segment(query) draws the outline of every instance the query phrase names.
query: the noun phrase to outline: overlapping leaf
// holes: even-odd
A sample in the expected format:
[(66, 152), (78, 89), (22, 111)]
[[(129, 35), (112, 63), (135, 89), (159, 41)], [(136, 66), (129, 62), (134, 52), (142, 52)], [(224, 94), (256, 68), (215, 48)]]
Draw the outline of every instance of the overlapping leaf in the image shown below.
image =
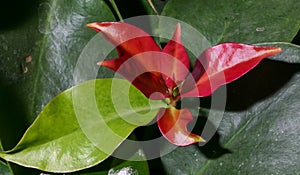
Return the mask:
[[(73, 85), (73, 74), (75, 65), (81, 51), (95, 34), (86, 29), (85, 24), (98, 20), (113, 21), (115, 20), (112, 13), (104, 1), (100, 0), (86, 1), (76, 0), (72, 1), (66, 0), (39, 0), (37, 1), (26, 1), (26, 3), (20, 3), (16, 1), (12, 1), (13, 9), (8, 8), (9, 12), (16, 15), (12, 19), (10, 16), (5, 18), (12, 21), (8, 23), (2, 23), (0, 30), (0, 61), (1, 65), (0, 70), (1, 96), (0, 138), (5, 150), (11, 149), (19, 140), (26, 129), (46, 104), (59, 93)], [(26, 169), (22, 168), (13, 173), (23, 172)], [(6, 3), (2, 3), (1, 7), (6, 8)], [(12, 166), (13, 170), (19, 168), (16, 166)], [(20, 14), (16, 9), (22, 9)], [(25, 59), (31, 55), (31, 59)]]
[[(0, 157), (12, 162), (28, 167), (34, 167), (45, 171), (58, 172), (70, 172), (90, 167), (101, 162), (111, 155), (116, 148), (123, 142), (136, 127), (149, 123), (155, 116), (159, 108), (164, 106), (164, 103), (160, 101), (153, 101), (152, 105), (148, 104), (148, 99), (138, 90), (132, 87), (128, 93), (125, 87), (129, 87), (130, 83), (124, 80), (118, 79), (97, 79), (99, 80), (85, 82), (62, 93), (55, 98), (46, 106), (15, 148), (4, 153), (0, 153)], [(112, 85), (118, 87), (122, 87), (117, 91), (112, 89)], [(126, 108), (121, 108), (125, 105), (130, 106)]]
[[(266, 60), (259, 66), (243, 78), (228, 86), (228, 98), (227, 110), (219, 127), (214, 139), (209, 142), (207, 146), (201, 147), (196, 146), (196, 145), (184, 148), (179, 148), (170, 154), (163, 157), (163, 163), (170, 174), (298, 174), (300, 170), (298, 165), (300, 158), (299, 154), (295, 154), (300, 148), (298, 135), (300, 122), (299, 118), (300, 114), (299, 111), (300, 87), (298, 82), (300, 81), (300, 58), (298, 54), (300, 50), (298, 46), (287, 43), (269, 43), (269, 45), (282, 47), (284, 51), (271, 59), (281, 58), (286, 60), (284, 61), (298, 64), (290, 64), (282, 62)], [(182, 155), (186, 158), (184, 160), (176, 155)], [(216, 111), (210, 111), (211, 118)], [(220, 141), (221, 146), (217, 146)]]
[[(227, 111), (215, 137), (205, 147), (192, 146), (185, 148), (179, 148), (172, 153), (162, 158), (164, 166), (169, 174), (298, 174), (300, 170), (296, 164), (299, 164), (299, 156), (291, 151), (299, 150), (299, 138), (295, 133), (299, 133), (299, 110), (295, 106), (299, 105), (299, 88), (298, 84), (299, 78), (299, 64), (294, 65), (281, 62), (267, 60), (243, 78), (228, 86)], [(300, 6), (299, 1), (293, 0), (287, 2), (279, 1), (231, 1), (227, 0), (223, 1), (216, 0), (210, 1), (176, 1), (170, 0), (162, 12), (163, 15), (171, 16), (189, 23), (196, 28), (214, 45), (221, 42), (228, 41), (247, 43), (265, 42), (258, 45), (269, 45), (282, 47), (283, 52), (270, 58), (290, 63), (299, 63), (299, 46), (283, 43), (265, 43), (275, 41), (291, 42), (299, 30), (300, 22), (300, 17), (296, 6)], [(181, 159), (178, 155), (184, 155), (185, 159)], [(291, 26), (286, 30), (286, 26)]]
[(263, 42), (275, 42), (273, 41), (291, 42), (293, 38), (299, 30), (300, 22), (300, 15), (298, 12), (298, 8), (300, 5), (300, 1), (296, 0), (283, 1), (279, 0), (268, 1), (270, 0), (252, 1), (228, 0), (212, 0), (208, 1), (204, 0), (193, 1), (175, 0), (169, 0), (162, 13), (162, 15), (173, 17), (188, 23), (197, 29), (214, 45), (215, 45), (221, 42), (238, 42), (247, 44)]

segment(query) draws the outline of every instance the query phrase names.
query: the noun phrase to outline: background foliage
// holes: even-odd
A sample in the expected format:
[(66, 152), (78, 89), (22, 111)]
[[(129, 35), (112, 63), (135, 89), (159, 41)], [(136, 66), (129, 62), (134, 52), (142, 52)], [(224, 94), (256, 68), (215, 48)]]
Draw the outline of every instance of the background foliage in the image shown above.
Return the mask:
[[(296, 0), (283, 1), (279, 0), (270, 1), (264, 0), (259, 1), (217, 0), (195, 0), (191, 1), (175, 0), (164, 1), (155, 0), (151, 1), (159, 14), (176, 18), (188, 23), (204, 34), (211, 43), (216, 44), (226, 41), (232, 41), (253, 44), (262, 43), (281, 46), (285, 50), (280, 55), (265, 61), (243, 78), (227, 86), (227, 97), (226, 112), (220, 127), (212, 140), (202, 147), (194, 145), (180, 148), (162, 158), (138, 163), (109, 158), (104, 163), (76, 174), (106, 174), (112, 167), (114, 171), (126, 167), (130, 167), (144, 174), (164, 171), (167, 174), (299, 174), (300, 146), (299, 130), (300, 123), (299, 102), (300, 90), (299, 82), (300, 42), (298, 33), (300, 25), (300, 15), (298, 11), (300, 1)], [(92, 30), (86, 29), (85, 24), (96, 21), (116, 21), (118, 17), (109, 1), (95, 0), (46, 0), (28, 1), (14, 0), (7, 3), (1, 2), (0, 49), (0, 142), (0, 149), (9, 150), (15, 146), (29, 126), (47, 103), (61, 92), (73, 86), (73, 73), (77, 59), (81, 51), (89, 40), (96, 34)], [(148, 1), (137, 0), (125, 1), (120, 1), (116, 3), (124, 19), (133, 16), (155, 14)], [(41, 174), (39, 170), (25, 168), (2, 160), (0, 164), (0, 174)], [(137, 138), (151, 139), (159, 133), (156, 126), (144, 128), (138, 128), (135, 133)], [(201, 99), (202, 106), (195, 130), (200, 131), (207, 116), (205, 108), (209, 108), (210, 97)], [(32, 60), (25, 60), (30, 55)]]

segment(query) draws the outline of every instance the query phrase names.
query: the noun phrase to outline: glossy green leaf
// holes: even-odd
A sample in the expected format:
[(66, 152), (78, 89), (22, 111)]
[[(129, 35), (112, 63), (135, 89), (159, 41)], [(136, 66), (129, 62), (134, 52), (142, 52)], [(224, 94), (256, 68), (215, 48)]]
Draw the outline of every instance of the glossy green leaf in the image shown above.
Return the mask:
[(115, 166), (109, 170), (107, 174), (112, 173), (118, 174), (116, 173), (123, 174), (121, 173), (128, 174), (139, 174), (148, 175), (150, 174), (149, 171), (148, 165), (146, 160), (146, 156), (142, 150), (140, 149), (138, 149), (136, 153), (131, 157), (129, 158), (132, 160), (140, 160), (138, 161), (132, 161), (128, 160), (119, 162), (121, 161), (116, 159), (111, 163)]
[[(0, 63), (5, 66), (0, 66), (0, 71), (6, 84), (11, 87), (18, 87), (17, 96), (21, 98), (21, 101), (26, 102), (26, 115), (29, 120), (33, 120), (46, 103), (50, 101), (53, 97), (67, 88), (73, 86), (73, 75), (77, 60), (81, 52), (86, 45), (95, 33), (85, 27), (86, 24), (95, 21), (115, 21), (112, 13), (103, 0), (76, 0), (72, 1), (66, 0), (41, 0), (30, 3), (29, 16), (21, 23), (16, 23), (12, 28), (0, 30), (0, 41), (1, 45), (0, 50)], [(26, 63), (26, 56), (31, 56), (32, 60)], [(21, 69), (22, 65), (28, 68), (26, 73)]]
[(26, 132), (21, 140), (16, 147), (9, 151), (0, 153), (0, 157), (12, 162), (28, 167), (38, 168), (45, 171), (56, 172), (71, 172), (93, 166), (101, 162), (111, 155), (114, 151), (129, 135), (136, 127), (145, 125), (151, 121), (156, 115), (159, 108), (166, 105), (161, 101), (150, 101), (138, 90), (130, 85), (128, 81), (120, 79), (96, 79), (80, 84), (70, 89), (65, 91), (53, 99), (43, 110), (35, 121)]
[[(85, 27), (85, 24), (96, 21), (113, 21), (115, 20), (111, 11), (103, 0), (30, 0), (23, 2), (17, 0), (13, 0), (8, 3), (1, 3), (1, 8), (6, 9), (9, 13), (4, 15), (7, 23), (2, 22), (0, 29), (0, 67), (0, 91), (1, 97), (0, 104), (0, 138), (5, 150), (13, 148), (18, 142), (24, 132), (29, 126), (47, 103), (58, 94), (68, 88), (74, 85), (73, 75), (77, 60), (81, 52), (89, 41), (96, 34)], [(25, 169), (20, 167), (20, 170), (16, 170), (15, 174), (25, 174)], [(26, 62), (27, 56), (31, 56), (31, 61)], [(12, 170), (19, 169), (17, 166), (12, 166)]]
[(162, 13), (162, 15), (173, 17), (188, 23), (197, 29), (214, 45), (221, 42), (230, 42), (230, 41), (248, 44), (269, 41), (276, 41), (291, 42), (293, 38), (299, 30), (300, 22), (300, 14), (297, 9), (300, 5), (300, 1), (296, 0), (291, 0), (287, 1), (277, 0), (270, 1), (268, 0), (252, 1), (230, 0), (193, 0), (189, 1), (179, 0), (169, 0)]
[[(129, 156), (128, 160), (121, 160), (117, 158), (111, 157), (104, 162), (94, 167), (79, 172), (75, 172), (75, 174), (88, 175), (96, 175), (119, 174), (125, 173), (130, 174), (139, 174), (148, 175), (149, 173), (149, 169), (145, 154), (144, 153), (141, 149), (135, 149), (134, 148), (135, 152), (133, 151), (132, 146), (133, 145), (127, 145), (123, 143), (120, 147), (123, 149), (117, 149), (117, 151), (124, 151), (124, 149), (128, 149), (131, 150), (126, 152), (133, 152), (131, 153), (132, 157)], [(133, 133), (129, 138), (129, 139), (136, 140)]]
[[(216, 134), (206, 145), (202, 147), (196, 145), (178, 148), (173, 152), (161, 158), (168, 174), (196, 174), (200, 175), (212, 174), (216, 175), (231, 174), (300, 174), (300, 156), (298, 153), (300, 149), (300, 138), (298, 133), (300, 132), (299, 108), (300, 104), (300, 64), (292, 64), (286, 63), (287, 62), (300, 63), (300, 55), (294, 53), (299, 53), (299, 47), (290, 44), (280, 43), (284, 50), (281, 54), (279, 60), (285, 59), (286, 62), (283, 62), (271, 60), (264, 60), (259, 66), (242, 78), (233, 83), (227, 85), (227, 97), (226, 110)], [(213, 119), (218, 113), (218, 109), (212, 109), (209, 114)], [(199, 117), (198, 122), (204, 122), (203, 118)]]

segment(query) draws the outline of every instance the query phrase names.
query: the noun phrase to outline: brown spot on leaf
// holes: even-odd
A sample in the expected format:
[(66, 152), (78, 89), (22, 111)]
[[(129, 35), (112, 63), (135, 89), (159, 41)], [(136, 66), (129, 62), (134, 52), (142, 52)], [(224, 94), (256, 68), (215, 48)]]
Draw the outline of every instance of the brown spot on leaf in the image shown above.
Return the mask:
[(30, 56), (31, 55), (27, 56), (25, 60), (26, 60), (26, 63), (30, 63), (32, 61), (32, 57)]
[(28, 67), (27, 67), (23, 64), (21, 64), (22, 72), (24, 74), (28, 72)]

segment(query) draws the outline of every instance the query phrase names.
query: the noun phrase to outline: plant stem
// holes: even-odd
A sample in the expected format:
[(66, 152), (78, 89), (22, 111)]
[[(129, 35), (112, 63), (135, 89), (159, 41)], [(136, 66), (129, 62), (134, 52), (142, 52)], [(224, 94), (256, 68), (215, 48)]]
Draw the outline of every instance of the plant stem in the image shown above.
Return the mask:
[(153, 3), (152, 4), (152, 0), (148, 0), (148, 2), (152, 9), (156, 14), (157, 15), (159, 15)]
[(110, 2), (118, 17), (121, 22), (123, 22), (124, 21), (117, 6), (114, 0), (110, 0)]
[[(6, 161), (2, 156), (0, 155), (1, 158), (3, 158), (3, 160), (5, 160), (5, 163), (10, 171), (11, 172), (13, 173), (13, 171), (9, 162)], [(0, 140), (0, 150), (2, 152), (4, 151), (3, 146), (2, 146), (1, 140)], [(0, 159), (1, 162), (1, 159)], [(0, 153), (0, 154), (2, 154)]]

